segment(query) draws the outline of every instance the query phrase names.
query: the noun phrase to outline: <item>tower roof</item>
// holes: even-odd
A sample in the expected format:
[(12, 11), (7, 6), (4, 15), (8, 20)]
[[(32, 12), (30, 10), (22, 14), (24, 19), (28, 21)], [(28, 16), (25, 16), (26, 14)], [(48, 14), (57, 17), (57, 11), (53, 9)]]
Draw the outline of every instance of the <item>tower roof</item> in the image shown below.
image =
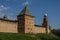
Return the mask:
[(47, 13), (45, 13), (44, 16), (47, 16)]
[(17, 16), (22, 15), (26, 15), (33, 16), (27, 5), (26, 5), (19, 15)]

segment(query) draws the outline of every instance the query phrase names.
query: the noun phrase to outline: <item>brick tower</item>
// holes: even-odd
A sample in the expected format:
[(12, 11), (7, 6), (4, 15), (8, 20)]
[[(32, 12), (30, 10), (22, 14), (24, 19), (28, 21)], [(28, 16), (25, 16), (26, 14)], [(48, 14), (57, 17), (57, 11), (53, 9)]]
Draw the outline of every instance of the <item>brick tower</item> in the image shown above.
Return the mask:
[(50, 26), (48, 22), (48, 17), (46, 13), (44, 16), (44, 17), (42, 26), (46, 28), (46, 33), (50, 33)]
[(33, 33), (34, 29), (34, 17), (31, 13), (28, 7), (26, 5), (24, 8), (18, 16), (17, 19), (18, 17), (18, 32), (29, 33)]

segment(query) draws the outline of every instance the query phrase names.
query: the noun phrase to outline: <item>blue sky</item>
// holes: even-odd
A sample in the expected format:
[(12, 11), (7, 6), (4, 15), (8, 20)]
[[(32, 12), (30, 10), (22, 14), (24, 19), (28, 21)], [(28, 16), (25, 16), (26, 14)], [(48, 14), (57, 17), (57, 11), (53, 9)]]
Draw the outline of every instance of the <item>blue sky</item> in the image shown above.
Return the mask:
[(26, 2), (26, 0), (4, 0), (0, 0), (0, 17), (4, 17), (2, 16), (7, 15), (9, 19), (16, 19), (18, 14), (19, 14), (22, 9), (24, 8), (25, 4), (28, 4), (28, 6), (30, 9), (32, 13), (35, 17), (35, 23), (39, 25), (41, 25), (43, 21), (43, 18), (46, 11), (48, 15), (49, 22), (52, 28), (60, 28), (60, 0), (27, 0), (29, 2)]

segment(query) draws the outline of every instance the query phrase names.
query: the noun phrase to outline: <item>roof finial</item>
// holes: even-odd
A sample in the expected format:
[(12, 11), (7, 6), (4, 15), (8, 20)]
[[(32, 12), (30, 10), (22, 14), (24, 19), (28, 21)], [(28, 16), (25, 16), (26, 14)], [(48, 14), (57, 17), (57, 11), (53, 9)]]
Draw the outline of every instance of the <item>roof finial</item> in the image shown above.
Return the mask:
[(46, 9), (44, 7), (43, 12), (44, 10), (44, 16), (48, 16), (47, 13)]
[(29, 6), (27, 5), (31, 4), (32, 0), (26, 0), (24, 3), (25, 6)]
[(30, 5), (29, 4), (29, 0), (25, 0), (27, 1), (23, 4), (26, 6)]

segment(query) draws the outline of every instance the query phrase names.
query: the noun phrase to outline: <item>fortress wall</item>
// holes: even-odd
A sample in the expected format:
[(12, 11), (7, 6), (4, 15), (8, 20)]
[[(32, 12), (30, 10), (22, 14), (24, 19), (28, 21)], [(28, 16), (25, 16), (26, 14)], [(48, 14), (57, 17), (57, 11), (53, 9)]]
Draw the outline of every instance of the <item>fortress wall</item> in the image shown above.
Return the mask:
[(0, 20), (0, 32), (4, 32), (13, 33), (17, 33), (17, 22), (13, 22), (5, 21)]
[(46, 33), (46, 31), (44, 27), (35, 27), (35, 33)]

